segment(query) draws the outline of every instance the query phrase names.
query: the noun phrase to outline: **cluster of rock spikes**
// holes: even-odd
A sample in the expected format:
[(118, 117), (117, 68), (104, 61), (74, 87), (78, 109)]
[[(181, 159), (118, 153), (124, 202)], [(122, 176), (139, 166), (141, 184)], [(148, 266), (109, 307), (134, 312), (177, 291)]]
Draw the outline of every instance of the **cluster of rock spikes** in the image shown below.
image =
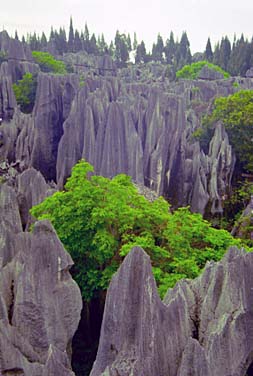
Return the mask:
[(219, 263), (209, 262), (201, 276), (194, 280), (181, 280), (174, 288), (169, 290), (163, 301), (159, 297), (153, 276), (149, 257), (140, 247), (135, 247), (125, 259), (117, 273), (112, 279), (107, 296), (97, 358), (92, 369), (91, 376), (230, 376), (246, 376), (253, 374), (253, 254), (238, 249), (233, 246)]

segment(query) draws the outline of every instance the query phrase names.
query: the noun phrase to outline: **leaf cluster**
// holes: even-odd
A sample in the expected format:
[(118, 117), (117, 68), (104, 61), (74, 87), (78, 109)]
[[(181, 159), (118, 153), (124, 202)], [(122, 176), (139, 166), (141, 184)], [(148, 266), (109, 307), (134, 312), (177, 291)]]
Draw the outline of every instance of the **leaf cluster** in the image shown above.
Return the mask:
[(236, 155), (246, 170), (253, 173), (253, 90), (241, 90), (227, 97), (221, 97), (216, 99), (214, 103), (214, 108), (211, 115), (206, 118), (210, 128), (216, 122), (220, 121), (224, 124), (229, 136), (230, 141), (235, 151)]
[(127, 175), (119, 175), (111, 179), (92, 175), (93, 167), (84, 161), (80, 161), (73, 169), (71, 176), (66, 183), (64, 191), (57, 192), (39, 205), (32, 208), (31, 213), (38, 219), (47, 219), (51, 220), (61, 240), (75, 261), (74, 276), (82, 291), (84, 299), (88, 301), (94, 297), (100, 291), (106, 289), (112, 276), (125, 256), (133, 246), (138, 245), (144, 248), (151, 258), (154, 274), (159, 287), (160, 294), (164, 295), (168, 288), (173, 286), (178, 279), (186, 277), (196, 277), (209, 259), (217, 260), (221, 258), (228, 246), (235, 244), (240, 245), (240, 240), (234, 238), (224, 230), (216, 230), (198, 214), (192, 214), (187, 207), (176, 210), (172, 215), (169, 209), (169, 204), (161, 197), (151, 203), (143, 196), (139, 194)]
[(188, 65), (186, 65), (181, 69), (176, 72), (176, 77), (179, 78), (193, 80), (198, 78), (198, 75), (203, 67), (206, 66), (210, 68), (223, 74), (224, 79), (226, 79), (230, 77), (229, 73), (225, 71), (221, 68), (218, 66), (207, 61), (199, 61)]
[(52, 55), (47, 52), (36, 51), (32, 51), (32, 55), (35, 60), (39, 65), (42, 72), (51, 72), (55, 74), (66, 74), (67, 72), (66, 67), (63, 61), (56, 60)]
[(33, 109), (35, 101), (37, 85), (37, 76), (30, 73), (27, 73), (23, 75), (22, 79), (18, 81), (19, 82), (13, 84), (13, 90), (16, 98), (17, 104), (21, 106), (20, 107), (21, 111), (25, 113), (31, 113)]

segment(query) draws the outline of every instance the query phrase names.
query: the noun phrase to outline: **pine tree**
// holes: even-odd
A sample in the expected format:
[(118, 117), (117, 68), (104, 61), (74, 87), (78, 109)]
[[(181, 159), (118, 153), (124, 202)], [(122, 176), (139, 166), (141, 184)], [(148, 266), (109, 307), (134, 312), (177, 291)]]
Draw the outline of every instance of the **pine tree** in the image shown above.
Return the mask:
[(89, 52), (90, 54), (94, 54), (94, 55), (98, 54), (98, 52), (97, 41), (94, 33), (93, 33), (90, 40)]
[(74, 35), (73, 24), (72, 17), (70, 17), (69, 35), (68, 38), (68, 51), (70, 52), (74, 52)]
[(133, 46), (133, 50), (136, 50), (137, 49), (137, 45), (138, 45), (136, 32), (134, 32), (134, 37)]
[(18, 34), (16, 29), (15, 31), (15, 39), (18, 40), (19, 40)]
[(167, 38), (166, 44), (164, 48), (164, 50), (166, 58), (166, 63), (169, 64), (173, 65), (175, 61), (176, 47), (174, 39), (174, 35), (172, 31), (171, 31), (169, 40)]
[(178, 59), (179, 68), (183, 67), (183, 66), (191, 63), (192, 57), (191, 58), (190, 44), (186, 32), (183, 32), (181, 38), (179, 45), (178, 51), (178, 55), (179, 61)]
[(212, 62), (213, 58), (213, 52), (212, 50), (210, 38), (208, 38), (205, 51), (205, 59), (209, 61), (210, 62)]
[(40, 41), (41, 47), (42, 50), (46, 49), (47, 45), (47, 40), (46, 36), (44, 32), (43, 31), (41, 37)]
[(163, 60), (164, 45), (163, 40), (160, 34), (158, 34), (157, 39), (157, 43), (155, 44), (153, 44), (152, 51), (152, 58), (155, 62), (156, 61), (162, 62)]
[(74, 39), (74, 52), (78, 52), (82, 50), (82, 45), (80, 36), (78, 30), (75, 30)]
[(231, 45), (229, 40), (227, 36), (224, 37), (226, 38), (222, 38), (220, 46), (219, 62), (218, 66), (219, 65), (222, 69), (227, 70), (230, 57), (231, 53)]
[(145, 45), (143, 41), (141, 41), (141, 43), (137, 46), (136, 51), (135, 62), (136, 64), (141, 63), (146, 63), (147, 61), (147, 56), (146, 49)]

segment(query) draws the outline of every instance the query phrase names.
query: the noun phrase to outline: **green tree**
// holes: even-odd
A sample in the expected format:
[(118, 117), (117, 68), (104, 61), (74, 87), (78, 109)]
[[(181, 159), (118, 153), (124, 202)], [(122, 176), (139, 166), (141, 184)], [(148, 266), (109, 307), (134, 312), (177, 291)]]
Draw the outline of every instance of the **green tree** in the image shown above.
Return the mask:
[(30, 73), (26, 73), (16, 84), (13, 84), (13, 90), (16, 98), (17, 104), (21, 106), (20, 107), (21, 111), (25, 113), (31, 113), (33, 109), (36, 95), (37, 81), (37, 80), (36, 76), (35, 76)]
[(70, 19), (69, 33), (68, 38), (68, 51), (70, 52), (74, 52), (74, 36), (73, 21), (71, 16)]
[(210, 224), (202, 219), (201, 215), (190, 213), (188, 208), (179, 209), (174, 214), (170, 213), (168, 203), (161, 197), (151, 203), (137, 192), (129, 177), (125, 175), (119, 175), (110, 180), (101, 176), (91, 175), (93, 169), (87, 162), (81, 161), (73, 168), (71, 177), (67, 181), (64, 191), (56, 193), (30, 211), (37, 218), (51, 220), (61, 240), (74, 259), (74, 276), (82, 291), (83, 298), (88, 301), (107, 288), (112, 275), (117, 269), (124, 256), (129, 252), (134, 245), (142, 246), (151, 258), (155, 277), (162, 295), (182, 277), (196, 277), (204, 266), (207, 259), (218, 259), (222, 256), (229, 245), (240, 244), (240, 240), (236, 240), (227, 232), (213, 229)]
[(166, 63), (172, 65), (175, 63), (176, 45), (174, 40), (174, 36), (173, 32), (170, 33), (170, 37), (171, 38), (167, 39), (166, 44), (164, 50), (166, 58)]
[(136, 50), (135, 61), (136, 64), (141, 63), (146, 63), (147, 61), (147, 56), (146, 49), (145, 45), (143, 41), (141, 41), (141, 43), (137, 46)]
[(35, 61), (39, 64), (40, 68), (43, 72), (51, 72), (57, 74), (65, 74), (67, 73), (65, 64), (61, 61), (57, 60), (50, 54), (46, 52), (36, 51), (32, 51), (32, 55)]
[(212, 62), (213, 58), (213, 52), (212, 50), (210, 38), (208, 38), (205, 51), (205, 57), (207, 61)]
[(152, 59), (155, 61), (163, 62), (163, 60), (164, 44), (163, 39), (160, 34), (158, 34), (157, 39), (156, 45), (154, 42), (152, 49)]
[(247, 171), (253, 173), (253, 90), (244, 90), (236, 92), (235, 94), (226, 97), (220, 97), (215, 100), (213, 112), (206, 120), (210, 127), (218, 121), (222, 121), (228, 133), (230, 141), (233, 147), (237, 157)]
[(201, 70), (204, 66), (208, 66), (209, 68), (219, 72), (223, 74), (224, 78), (228, 78), (230, 77), (229, 73), (224, 71), (223, 69), (218, 66), (208, 62), (209, 61), (199, 61), (195, 63), (193, 63), (190, 65), (186, 65), (181, 69), (177, 71), (176, 76), (177, 78), (188, 79), (197, 79), (199, 74)]
[(117, 63), (121, 66), (125, 66), (125, 65), (129, 58), (129, 54), (128, 47), (127, 38), (125, 34), (120, 34), (118, 30), (117, 30), (114, 41), (115, 47), (114, 56)]

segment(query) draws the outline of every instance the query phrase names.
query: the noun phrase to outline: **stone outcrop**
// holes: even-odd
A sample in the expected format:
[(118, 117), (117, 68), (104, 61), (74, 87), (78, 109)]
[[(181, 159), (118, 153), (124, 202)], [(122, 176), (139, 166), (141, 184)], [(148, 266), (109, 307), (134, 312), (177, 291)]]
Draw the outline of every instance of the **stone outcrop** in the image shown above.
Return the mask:
[(211, 68), (206, 65), (200, 71), (198, 75), (198, 79), (207, 80), (219, 80), (224, 78), (224, 74)]
[[(218, 96), (227, 96), (235, 91), (234, 78), (226, 80), (203, 80), (170, 82), (162, 66), (153, 62), (142, 68), (146, 73), (138, 80), (138, 72), (142, 67), (129, 67), (117, 70), (110, 56), (96, 58), (86, 54), (78, 54), (66, 54), (63, 58), (73, 68), (75, 73), (64, 76), (39, 73), (35, 105), (32, 114), (25, 115), (18, 110), (11, 86), (14, 78), (5, 70), (10, 61), (2, 63), (0, 78), (6, 83), (0, 86), (4, 122), (0, 127), (0, 161), (6, 159), (10, 162), (21, 161), (25, 168), (33, 167), (41, 172), (45, 179), (57, 183), (58, 188), (62, 188), (74, 165), (80, 158), (84, 158), (94, 165), (95, 173), (110, 177), (122, 172), (131, 176), (137, 185), (144, 185), (159, 195), (163, 195), (175, 206), (190, 205), (192, 210), (202, 213), (208, 208), (214, 214), (222, 212), (224, 192), (229, 192), (235, 159), (225, 130), (218, 124), (208, 150), (202, 150), (198, 141), (194, 141), (194, 133), (201, 125), (201, 116), (207, 112), (214, 98)], [(2, 33), (1, 49), (12, 51), (12, 40)], [(240, 87), (246, 89), (252, 88), (252, 79), (240, 79)], [(30, 57), (25, 47), (17, 47), (20, 56)], [(33, 64), (34, 70), (37, 65)]]
[(79, 288), (70, 276), (69, 270), (73, 263), (71, 257), (65, 251), (54, 230), (48, 221), (36, 222), (32, 232), (23, 232), (25, 220), (21, 213), (23, 209), (19, 199), (23, 197), (26, 210), (33, 204), (41, 200), (47, 193), (48, 187), (40, 173), (33, 170), (27, 170), (18, 177), (18, 191), (6, 184), (0, 184), (0, 325), (0, 373), (8, 375), (40, 376), (57, 375), (74, 375), (71, 369), (71, 342), (79, 322), (82, 303)]
[(253, 283), (253, 254), (232, 247), (219, 263), (208, 263), (202, 275), (193, 281), (187, 280), (180, 281), (173, 289), (169, 290), (163, 302), (159, 298), (152, 272), (149, 258), (141, 248), (135, 247), (127, 257), (111, 282), (107, 295), (98, 353), (90, 376), (189, 376), (232, 376), (245, 376), (250, 368), (253, 361), (253, 297), (252, 293)]

